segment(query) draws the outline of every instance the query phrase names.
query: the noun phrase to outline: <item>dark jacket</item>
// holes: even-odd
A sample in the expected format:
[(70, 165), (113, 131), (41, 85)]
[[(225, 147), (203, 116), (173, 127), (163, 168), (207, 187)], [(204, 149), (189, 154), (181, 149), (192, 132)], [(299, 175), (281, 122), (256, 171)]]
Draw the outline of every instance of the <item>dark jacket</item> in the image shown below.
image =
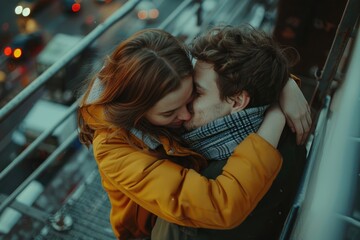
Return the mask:
[[(287, 216), (296, 195), (303, 173), (306, 162), (306, 150), (305, 146), (298, 146), (296, 143), (296, 137), (287, 126), (284, 130), (280, 140), (278, 149), (283, 157), (283, 165), (281, 170), (270, 189), (254, 210), (244, 222), (234, 229), (224, 230), (202, 229), (191, 229), (179, 226), (179, 230), (185, 232), (187, 238), (183, 239), (200, 240), (216, 240), (220, 239), (233, 240), (267, 240), (278, 239)], [(214, 161), (203, 171), (203, 175), (209, 178), (215, 178), (221, 173), (226, 161)]]

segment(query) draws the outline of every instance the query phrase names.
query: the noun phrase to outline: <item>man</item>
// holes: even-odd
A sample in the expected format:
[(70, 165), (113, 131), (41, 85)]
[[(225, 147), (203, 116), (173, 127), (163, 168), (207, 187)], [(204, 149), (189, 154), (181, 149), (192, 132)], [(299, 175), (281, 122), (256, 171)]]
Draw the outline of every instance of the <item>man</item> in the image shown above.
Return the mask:
[[(210, 160), (209, 165), (202, 173), (206, 177), (215, 179), (221, 172), (227, 158), (231, 153), (236, 145), (240, 142), (249, 134), (257, 131), (263, 119), (264, 114), (268, 106), (279, 101), (282, 89), (296, 84), (291, 78), (289, 81), (289, 61), (281, 48), (265, 33), (249, 27), (216, 27), (193, 41), (192, 52), (197, 61), (195, 65), (195, 82), (196, 92), (194, 100), (190, 108), (193, 115), (190, 121), (186, 122), (185, 126), (190, 132), (185, 133), (183, 137), (190, 146)], [(278, 239), (280, 233), (297, 191), (300, 182), (306, 159), (306, 152), (305, 147), (296, 145), (296, 135), (286, 128), (279, 143), (279, 150), (284, 159), (283, 167), (269, 191), (246, 220), (236, 228), (227, 230), (197, 229), (178, 226), (158, 219), (152, 234), (152, 239), (157, 240), (169, 239), (174, 240), (237, 239)]]

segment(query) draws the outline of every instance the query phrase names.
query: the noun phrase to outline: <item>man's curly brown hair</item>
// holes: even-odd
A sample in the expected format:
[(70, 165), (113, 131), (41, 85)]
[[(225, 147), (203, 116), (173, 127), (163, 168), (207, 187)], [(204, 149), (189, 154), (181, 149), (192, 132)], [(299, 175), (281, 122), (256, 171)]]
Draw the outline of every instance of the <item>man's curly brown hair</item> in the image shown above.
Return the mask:
[(196, 59), (212, 64), (216, 73), (218, 74), (217, 84), (220, 92), (220, 98), (224, 100), (228, 99), (240, 93), (245, 89), (249, 94), (251, 99), (248, 107), (254, 107), (262, 105), (270, 104), (278, 100), (281, 91), (289, 78), (289, 68), (297, 62), (299, 58), (297, 51), (292, 48), (283, 48), (268, 34), (261, 30), (256, 29), (248, 25), (236, 26), (227, 26), (216, 26), (194, 39), (190, 47), (193, 55)]

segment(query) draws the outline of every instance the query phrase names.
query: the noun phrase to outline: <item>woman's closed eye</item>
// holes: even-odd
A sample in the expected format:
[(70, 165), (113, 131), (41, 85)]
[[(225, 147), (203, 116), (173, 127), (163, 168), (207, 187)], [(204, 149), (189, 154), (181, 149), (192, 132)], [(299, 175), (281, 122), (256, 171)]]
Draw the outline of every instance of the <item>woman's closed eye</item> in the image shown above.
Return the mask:
[(168, 111), (170, 112), (165, 112), (161, 114), (163, 117), (171, 117), (174, 113), (176, 111)]

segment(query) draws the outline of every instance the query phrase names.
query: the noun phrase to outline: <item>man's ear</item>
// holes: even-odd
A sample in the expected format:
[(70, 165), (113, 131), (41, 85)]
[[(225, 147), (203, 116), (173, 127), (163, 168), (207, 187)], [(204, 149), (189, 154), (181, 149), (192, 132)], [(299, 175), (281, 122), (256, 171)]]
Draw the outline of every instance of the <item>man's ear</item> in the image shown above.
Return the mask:
[(250, 97), (247, 91), (244, 90), (239, 94), (232, 98), (233, 103), (231, 113), (237, 112), (242, 110), (246, 108), (250, 101)]

